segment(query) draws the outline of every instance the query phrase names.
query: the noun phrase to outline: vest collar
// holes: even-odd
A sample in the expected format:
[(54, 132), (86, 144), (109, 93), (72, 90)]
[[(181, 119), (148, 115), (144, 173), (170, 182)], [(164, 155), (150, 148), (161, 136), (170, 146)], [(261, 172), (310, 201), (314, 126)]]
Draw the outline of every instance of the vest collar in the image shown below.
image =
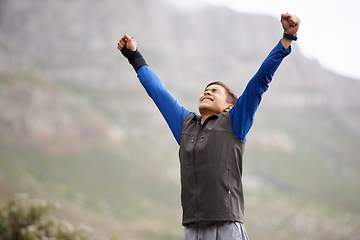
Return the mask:
[(222, 114), (226, 114), (227, 113), (216, 114), (212, 115), (207, 118), (203, 124), (200, 124), (202, 116), (200, 114), (194, 113), (195, 116), (198, 124), (204, 126), (202, 125), (206, 125), (206, 123), (213, 119), (218, 119)]

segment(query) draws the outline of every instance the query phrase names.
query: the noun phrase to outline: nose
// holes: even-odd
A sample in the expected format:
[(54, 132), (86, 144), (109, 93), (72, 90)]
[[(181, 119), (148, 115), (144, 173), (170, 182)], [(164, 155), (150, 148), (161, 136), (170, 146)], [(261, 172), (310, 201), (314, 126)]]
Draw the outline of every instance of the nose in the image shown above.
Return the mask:
[(205, 90), (204, 93), (204, 95), (210, 95), (210, 90)]

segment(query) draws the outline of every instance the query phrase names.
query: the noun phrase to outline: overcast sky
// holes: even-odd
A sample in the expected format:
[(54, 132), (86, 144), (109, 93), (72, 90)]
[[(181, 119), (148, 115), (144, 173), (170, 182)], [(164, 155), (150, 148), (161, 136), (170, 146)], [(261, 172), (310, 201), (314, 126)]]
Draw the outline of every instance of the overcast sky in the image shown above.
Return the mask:
[(183, 7), (188, 7), (202, 2), (206, 2), (219, 5), (226, 5), (239, 12), (256, 13), (265, 14), (280, 18), (281, 13), (286, 12), (294, 13), (302, 20), (298, 34), (299, 39), (297, 43), (300, 47), (302, 53), (308, 57), (316, 59), (325, 67), (333, 71), (343, 75), (352, 77), (360, 80), (360, 63), (359, 59), (360, 53), (360, 27), (358, 14), (360, 5), (354, 0), (304, 0), (300, 1), (278, 0), (201, 0), (169, 0)]

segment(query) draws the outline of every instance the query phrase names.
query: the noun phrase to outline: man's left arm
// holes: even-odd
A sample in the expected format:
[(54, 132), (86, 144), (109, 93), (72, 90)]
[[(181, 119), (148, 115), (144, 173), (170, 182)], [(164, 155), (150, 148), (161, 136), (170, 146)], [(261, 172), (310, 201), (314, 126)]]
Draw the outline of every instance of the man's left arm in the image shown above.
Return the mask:
[(262, 98), (263, 93), (266, 92), (274, 74), (284, 58), (291, 52), (291, 42), (296, 39), (296, 34), (298, 30), (300, 22), (299, 18), (295, 15), (286, 13), (281, 15), (281, 21), (284, 31), (283, 37), (266, 58), (257, 72), (249, 82), (242, 95), (238, 99), (234, 107), (229, 111), (231, 119), (233, 131), (236, 137), (242, 141), (245, 141), (247, 135), (254, 121), (254, 116)]

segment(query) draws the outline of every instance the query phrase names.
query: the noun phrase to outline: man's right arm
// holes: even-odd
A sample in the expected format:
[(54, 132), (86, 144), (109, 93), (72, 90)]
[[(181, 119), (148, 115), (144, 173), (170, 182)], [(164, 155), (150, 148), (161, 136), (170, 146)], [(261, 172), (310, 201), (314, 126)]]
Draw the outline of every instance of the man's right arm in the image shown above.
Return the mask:
[(118, 48), (129, 61), (137, 73), (139, 79), (141, 83), (160, 111), (166, 121), (172, 132), (175, 138), (178, 143), (180, 142), (180, 138), (181, 130), (182, 123), (186, 115), (187, 115), (191, 112), (180, 104), (176, 98), (168, 91), (163, 83), (155, 73), (149, 68), (144, 59), (136, 48), (136, 44), (134, 40), (125, 34), (124, 37), (120, 40), (118, 44)]
[(175, 138), (178, 143), (180, 142), (181, 126), (184, 119), (190, 112), (190, 111), (180, 104), (176, 98), (168, 91), (163, 83), (153, 71), (146, 65), (141, 67), (137, 72), (139, 80), (160, 111), (166, 121), (172, 132)]

